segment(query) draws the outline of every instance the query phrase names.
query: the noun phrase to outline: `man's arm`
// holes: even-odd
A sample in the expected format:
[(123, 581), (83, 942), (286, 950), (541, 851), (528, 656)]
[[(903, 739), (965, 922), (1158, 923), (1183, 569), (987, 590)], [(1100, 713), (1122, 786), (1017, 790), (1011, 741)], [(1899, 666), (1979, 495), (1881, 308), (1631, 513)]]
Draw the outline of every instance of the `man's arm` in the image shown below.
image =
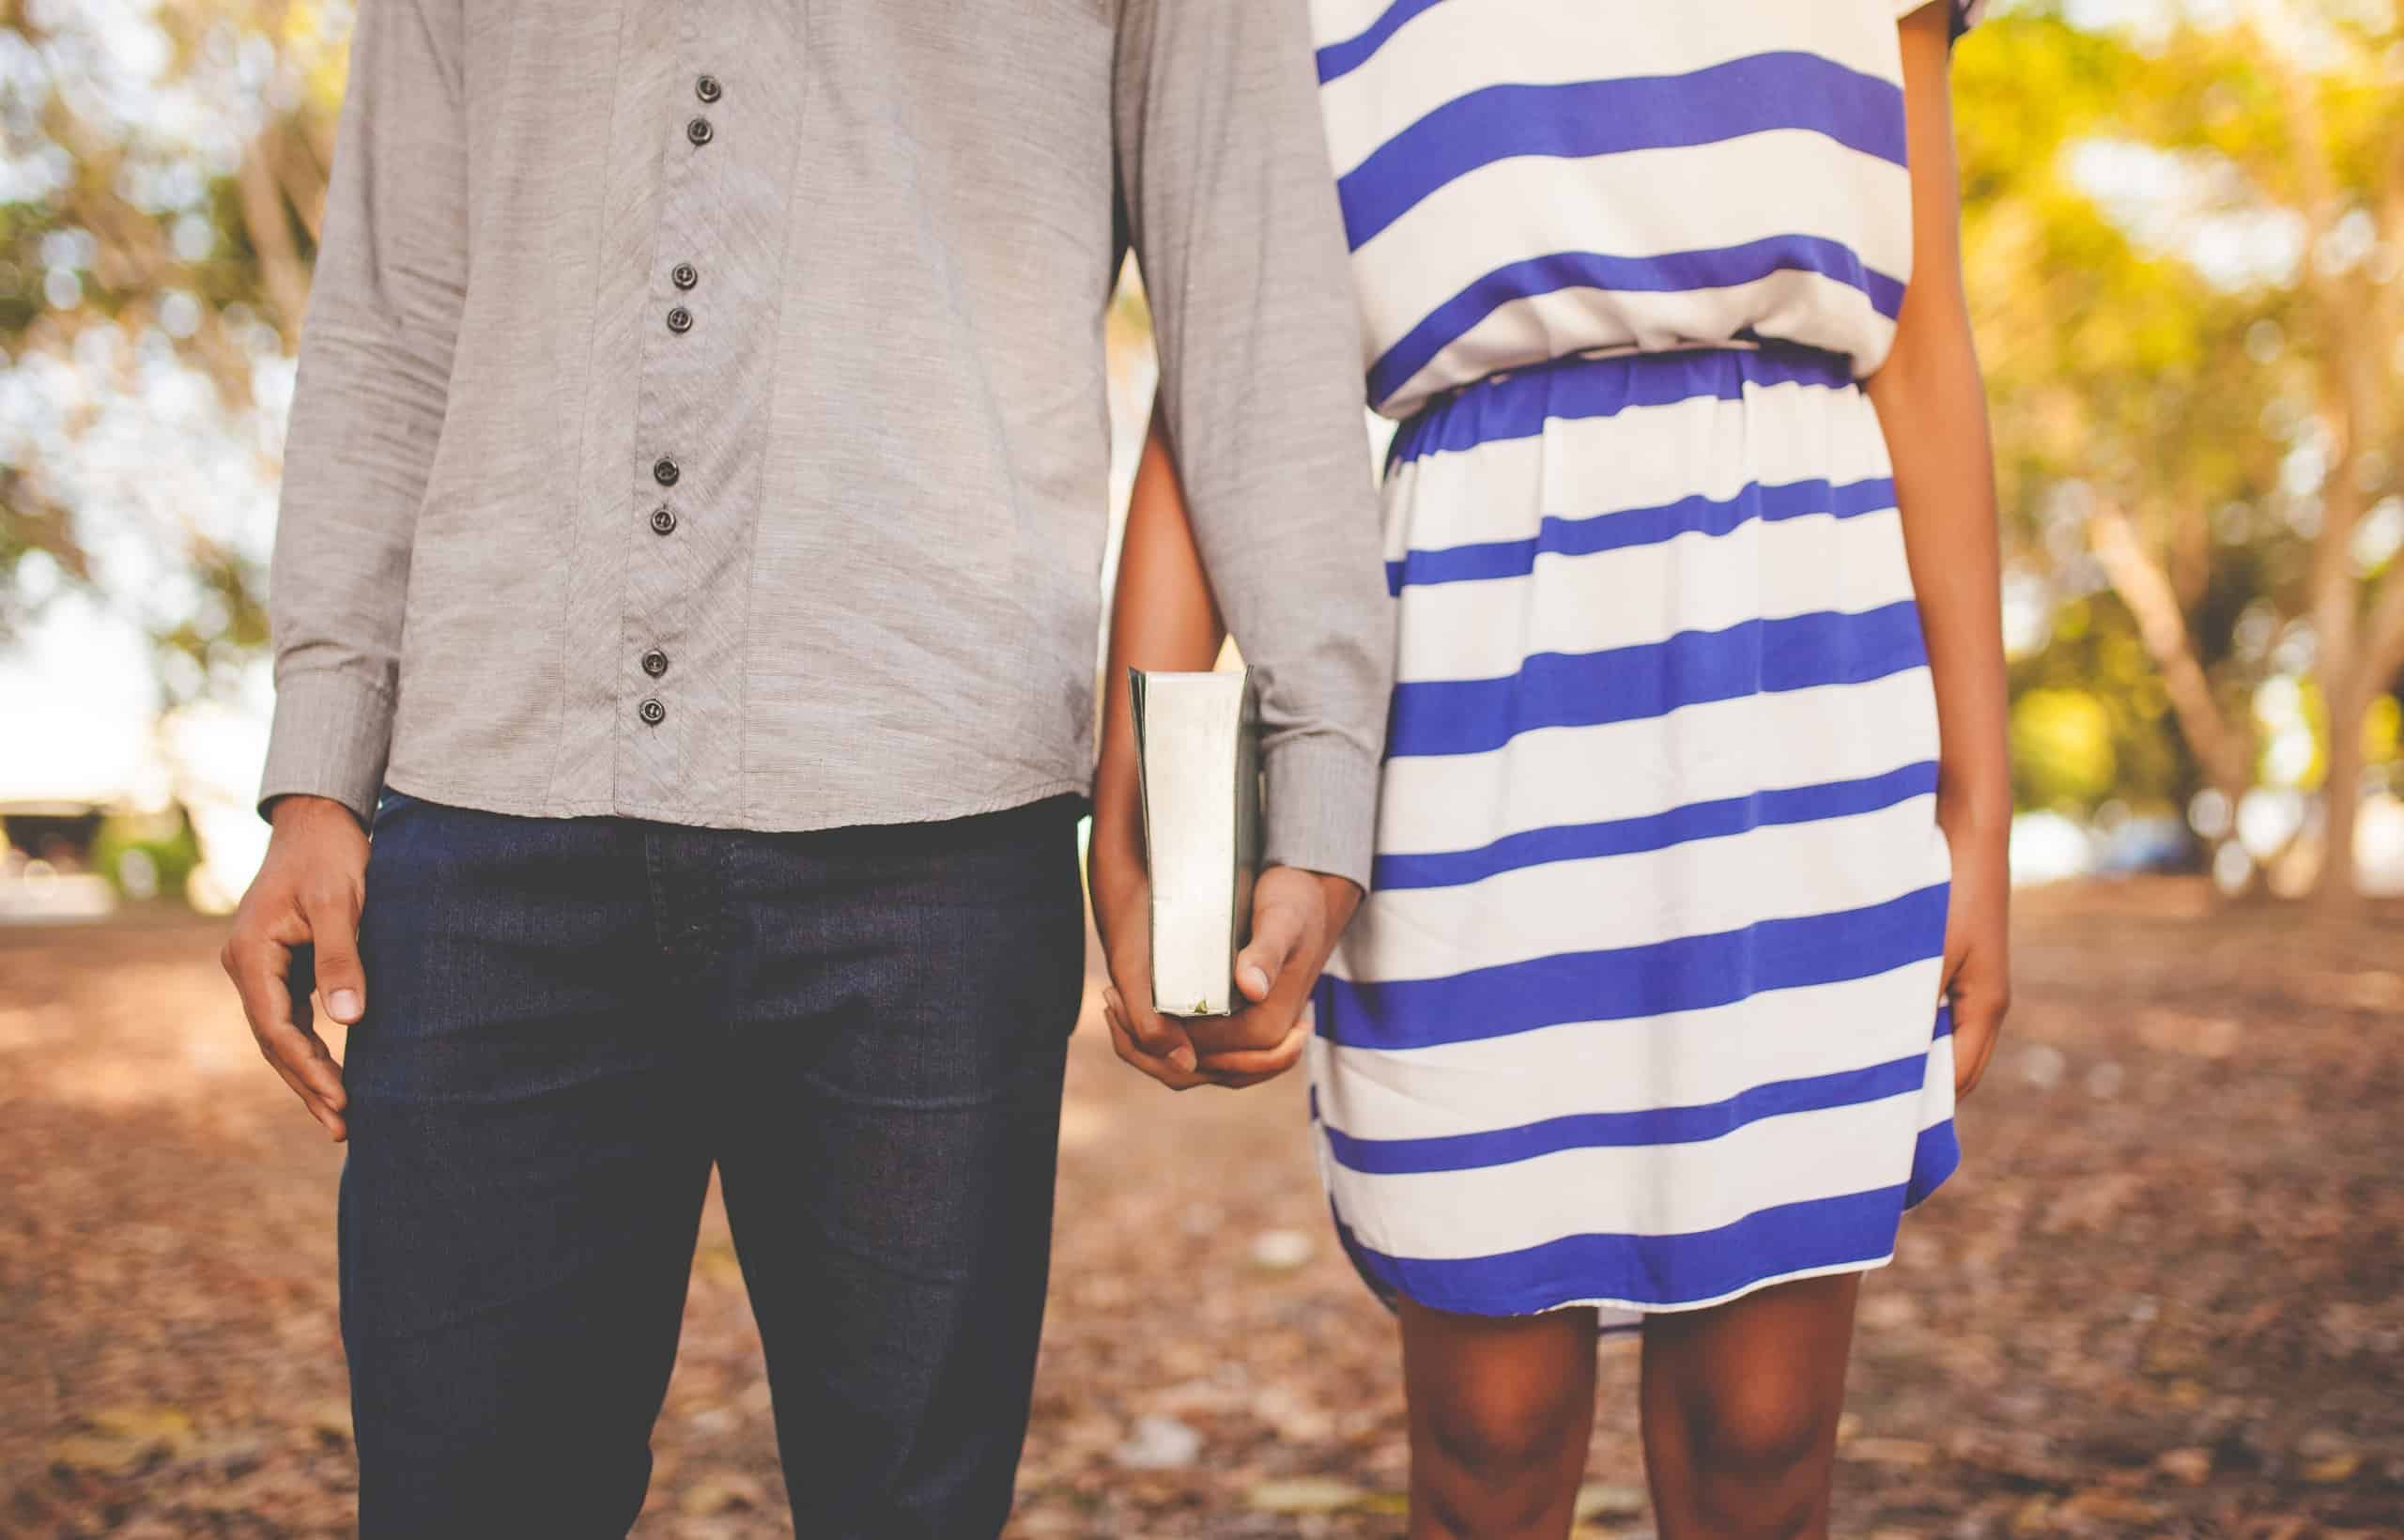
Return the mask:
[(1116, 134), (1122, 206), (1146, 278), (1163, 360), (1158, 418), (1174, 451), (1190, 527), (1212, 592), (1260, 686), (1267, 800), (1263, 875), (1256, 886), (1252, 940), (1237, 960), (1236, 985), (1252, 1005), (1226, 1022), (1169, 1024), (1128, 981), (1143, 973), (1123, 940), (1112, 951), (1124, 1028), (1170, 1084), (1191, 1077), (1179, 1045), (1198, 1052), (1205, 1075), (1217, 1064), (1271, 1073), (1300, 1054), (1295, 1023), (1369, 875), (1379, 764), (1392, 671), (1392, 626), (1364, 433), (1360, 347), (1348, 262), (1321, 128), (1304, 8), (1238, 0), (1119, 0)]
[(469, 259), (461, 0), (362, 0), (350, 52), (349, 75), (291, 412), (270, 594), (278, 701), (260, 802), (296, 793), (331, 798), (365, 819), (379, 787), (389, 738), (412, 532), (442, 424)]
[(362, 0), (286, 445), (282, 508), (270, 580), (278, 701), (259, 803), (275, 826), (265, 864), (239, 908), (223, 958), (263, 1053), (335, 1139), (346, 1135), (339, 1069), (310, 1024), (311, 972), (331, 1015), (347, 1024), (364, 1012), (365, 983), (355, 951), (367, 846), (362, 827), (373, 811), (389, 745), (412, 531), (441, 429), (468, 263), (462, 0)]
[(1116, 126), (1121, 193), (1151, 305), (1163, 360), (1160, 409), (1210, 586), (1260, 686), (1268, 794), (1265, 861), (1366, 884), (1377, 782), (1392, 670), (1392, 627), (1364, 423), (1361, 353), (1348, 254), (1318, 114), (1305, 7), (1242, 0), (1120, 0)]

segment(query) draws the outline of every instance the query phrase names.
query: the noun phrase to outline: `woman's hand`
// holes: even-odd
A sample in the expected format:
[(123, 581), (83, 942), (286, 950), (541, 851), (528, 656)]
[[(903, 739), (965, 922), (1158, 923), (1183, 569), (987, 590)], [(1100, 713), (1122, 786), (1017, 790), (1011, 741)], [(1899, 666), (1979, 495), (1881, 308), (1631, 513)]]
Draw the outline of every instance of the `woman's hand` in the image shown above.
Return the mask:
[(1184, 1090), (1207, 1081), (1198, 1071), (1197, 1053), (1183, 1028), (1151, 1009), (1149, 887), (1139, 832), (1117, 824), (1106, 801), (1097, 808), (1087, 855), (1088, 878), (1094, 918), (1110, 980), (1103, 998), (1105, 1019), (1119, 1058), (1174, 1089)]
[(1939, 800), (1938, 822), (1951, 854), (1952, 876), (1944, 949), (1942, 995), (1951, 1006), (1956, 1096), (1965, 1098), (1977, 1086), (1994, 1054), (2010, 1000), (2008, 814), (1983, 814)]

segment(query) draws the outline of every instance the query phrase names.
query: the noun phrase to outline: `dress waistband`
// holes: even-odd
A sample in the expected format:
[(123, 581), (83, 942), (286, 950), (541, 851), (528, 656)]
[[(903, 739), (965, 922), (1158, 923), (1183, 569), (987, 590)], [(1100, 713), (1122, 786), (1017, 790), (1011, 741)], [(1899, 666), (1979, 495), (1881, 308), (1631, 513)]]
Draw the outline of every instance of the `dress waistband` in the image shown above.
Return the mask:
[(1747, 338), (1662, 349), (1627, 346), (1581, 350), (1531, 364), (1503, 369), (1432, 395), (1400, 424), (1388, 451), (1388, 469), (1409, 458), (1498, 439), (1535, 436), (1549, 419), (1610, 416), (1626, 408), (1664, 405), (1706, 394), (1734, 399), (1745, 386), (1796, 382), (1839, 389), (1856, 384), (1845, 354), (1782, 341)]

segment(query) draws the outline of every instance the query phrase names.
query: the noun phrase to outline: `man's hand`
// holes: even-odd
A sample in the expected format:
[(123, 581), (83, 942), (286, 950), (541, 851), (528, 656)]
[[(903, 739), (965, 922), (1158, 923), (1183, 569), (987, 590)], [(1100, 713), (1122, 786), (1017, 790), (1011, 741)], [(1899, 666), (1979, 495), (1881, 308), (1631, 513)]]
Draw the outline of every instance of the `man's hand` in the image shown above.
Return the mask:
[(1189, 1028), (1206, 1072), (1243, 1075), (1249, 1083), (1282, 1071), (1301, 1057), (1309, 1029), (1303, 1011), (1328, 959), (1361, 901), (1361, 889), (1345, 879), (1282, 866), (1262, 872), (1254, 889), (1251, 939), (1236, 959), (1235, 980), (1242, 995), (1254, 1004), (1229, 1017), (1191, 1023)]
[(272, 808), (273, 832), (264, 864), (236, 912), (234, 929), (221, 955), (263, 1055), (336, 1142), (347, 1137), (341, 1069), (311, 1024), (312, 975), (329, 1016), (349, 1026), (363, 1015), (365, 982), (358, 955), (357, 934), (369, 842), (356, 817), (337, 801), (313, 796), (286, 796)]
[(1097, 918), (1113, 983), (1104, 995), (1105, 1016), (1119, 1057), (1175, 1090), (1207, 1084), (1240, 1089), (1277, 1077), (1301, 1059), (1308, 1034), (1302, 1011), (1334, 944), (1358, 905), (1361, 891), (1348, 881), (1286, 867), (1264, 870), (1255, 886), (1252, 939), (1237, 959), (1237, 987), (1253, 1005), (1226, 1019), (1172, 1020), (1153, 1010), (1149, 950), (1149, 889), (1139, 845), (1132, 838), (1106, 839), (1098, 824), (1088, 858)]

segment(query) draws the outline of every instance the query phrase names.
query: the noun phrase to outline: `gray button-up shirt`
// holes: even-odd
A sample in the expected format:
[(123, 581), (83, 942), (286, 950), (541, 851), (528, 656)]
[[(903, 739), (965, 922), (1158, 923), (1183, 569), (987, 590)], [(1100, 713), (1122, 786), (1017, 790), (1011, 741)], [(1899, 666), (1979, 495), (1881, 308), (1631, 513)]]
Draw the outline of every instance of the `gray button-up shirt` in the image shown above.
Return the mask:
[(316, 793), (366, 811), (380, 783), (452, 804), (524, 815), (618, 814), (726, 827), (800, 829), (958, 817), (1087, 787), (1109, 454), (1102, 312), (1128, 243), (1143, 264), (1164, 356), (1163, 399), (1197, 535), (1222, 608), (1262, 683), (1271, 860), (1365, 879), (1391, 650), (1346, 256), (1299, 0), (363, 0), (291, 425), (271, 591), (279, 701), (262, 797)]

